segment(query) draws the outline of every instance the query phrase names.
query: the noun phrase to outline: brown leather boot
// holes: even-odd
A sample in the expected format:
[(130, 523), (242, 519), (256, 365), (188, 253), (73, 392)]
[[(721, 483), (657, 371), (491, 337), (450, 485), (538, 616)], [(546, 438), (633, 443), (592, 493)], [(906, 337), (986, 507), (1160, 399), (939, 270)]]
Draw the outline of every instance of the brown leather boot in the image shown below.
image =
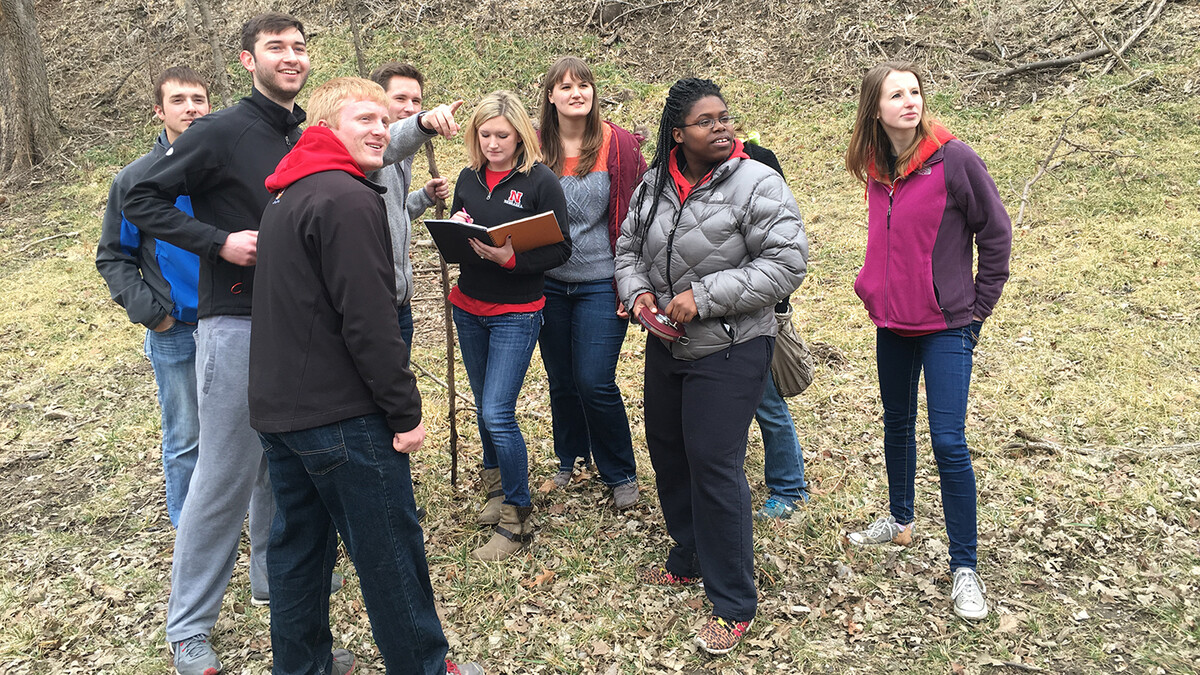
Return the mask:
[(501, 520), (500, 509), (504, 497), (504, 493), (501, 487), (501, 476), (499, 467), (490, 469), (482, 469), (480, 477), (480, 481), (487, 500), (485, 505), (477, 517), (477, 525), (482, 528), (495, 526)]
[(482, 561), (499, 561), (507, 559), (532, 541), (534, 525), (532, 514), (533, 506), (519, 507), (503, 503), (500, 508), (500, 521), (494, 528), (494, 533), (486, 544), (472, 552), (472, 558)]

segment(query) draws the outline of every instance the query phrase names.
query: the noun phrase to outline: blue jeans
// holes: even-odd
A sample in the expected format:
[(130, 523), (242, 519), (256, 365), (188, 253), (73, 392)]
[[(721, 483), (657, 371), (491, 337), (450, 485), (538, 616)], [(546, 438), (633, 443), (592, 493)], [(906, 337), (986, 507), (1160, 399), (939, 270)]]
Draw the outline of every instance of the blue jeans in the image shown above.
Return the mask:
[(420, 527), (416, 517), (408, 454), (398, 453), (392, 447), (393, 433), (382, 414), (352, 418), (312, 429), (260, 435), (268, 461), (276, 507), (268, 553), (273, 671), (277, 675), (330, 673), (333, 639), (329, 627), (330, 578), (336, 556), (336, 541), (339, 534), (356, 569), (375, 640), (389, 673), (444, 673), (447, 644), (436, 610)]
[(464, 364), (473, 393), (477, 411), (477, 422), (483, 450), (483, 468), (499, 468), (506, 505), (531, 506), (531, 499), (528, 487), (528, 461), (526, 445), (515, 416), (516, 401), (525, 377), (542, 322), (542, 311), (509, 313), (496, 316), (478, 316), (454, 306), (453, 313)]
[(763, 398), (755, 414), (762, 435), (764, 450), (764, 479), (771, 496), (789, 501), (806, 500), (807, 484), (805, 480), (803, 452), (796, 433), (793, 419), (785, 401), (775, 385), (770, 372), (768, 370)]
[(931, 444), (939, 473), (944, 515), (947, 529), (951, 569), (976, 566), (977, 530), (977, 502), (975, 477), (965, 436), (965, 418), (974, 351), (982, 324), (974, 323), (968, 326), (916, 337), (902, 337), (887, 329), (877, 329), (877, 363), (885, 424), (884, 447), (889, 487), (890, 511), (898, 523), (907, 524), (914, 520), (916, 447), (915, 440), (919, 379), (924, 369)]
[(629, 322), (616, 316), (617, 299), (610, 279), (578, 283), (569, 283), (546, 278), (544, 322), (538, 341), (549, 381), (555, 451), (561, 470), (571, 470), (577, 458), (594, 457), (601, 478), (606, 485), (612, 487), (636, 480), (636, 468), (629, 424), (621, 394), (615, 379), (616, 366)]
[(398, 320), (404, 342), (409, 346), (411, 350), (414, 333), (414, 325), (411, 304), (406, 304), (398, 307)]
[(179, 519), (197, 461), (199, 440), (199, 427), (196, 370), (196, 326), (177, 322), (169, 329), (161, 333), (148, 330), (144, 341), (144, 351), (154, 370), (161, 412), (162, 439), (161, 444), (166, 491), (166, 506), (172, 526), (178, 527)]

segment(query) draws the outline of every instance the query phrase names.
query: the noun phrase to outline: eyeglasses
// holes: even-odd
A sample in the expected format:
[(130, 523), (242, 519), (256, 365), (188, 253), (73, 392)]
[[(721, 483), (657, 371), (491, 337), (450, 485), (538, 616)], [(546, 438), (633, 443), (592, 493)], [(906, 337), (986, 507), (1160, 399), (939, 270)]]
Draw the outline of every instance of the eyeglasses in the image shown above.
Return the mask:
[(679, 128), (684, 128), (692, 126), (697, 126), (704, 130), (711, 130), (718, 122), (725, 127), (731, 127), (736, 120), (733, 116), (726, 115), (719, 118), (705, 118), (691, 124), (680, 125)]

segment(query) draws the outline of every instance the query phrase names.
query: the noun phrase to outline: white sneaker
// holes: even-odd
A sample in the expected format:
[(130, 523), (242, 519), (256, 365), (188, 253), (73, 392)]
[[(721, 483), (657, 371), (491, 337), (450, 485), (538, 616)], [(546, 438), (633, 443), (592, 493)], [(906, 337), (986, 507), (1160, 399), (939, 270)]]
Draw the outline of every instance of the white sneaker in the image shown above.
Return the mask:
[(973, 568), (961, 567), (954, 571), (953, 584), (951, 595), (954, 611), (959, 616), (965, 619), (976, 620), (984, 619), (988, 614), (988, 609), (985, 598), (986, 587)]
[(850, 542), (856, 545), (863, 546), (881, 544), (891, 542), (905, 546), (911, 545), (912, 541), (913, 524), (911, 523), (906, 526), (899, 525), (893, 516), (889, 515), (884, 517), (880, 517), (864, 530), (851, 533), (846, 536)]

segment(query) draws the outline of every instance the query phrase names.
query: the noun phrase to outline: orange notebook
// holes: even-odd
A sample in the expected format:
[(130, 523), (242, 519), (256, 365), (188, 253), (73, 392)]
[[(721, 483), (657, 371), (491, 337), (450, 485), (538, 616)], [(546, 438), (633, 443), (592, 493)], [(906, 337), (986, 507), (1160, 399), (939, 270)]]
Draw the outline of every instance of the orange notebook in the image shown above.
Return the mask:
[(519, 253), (563, 241), (563, 236), (553, 211), (543, 213), (488, 228), (473, 224), (464, 223), (454, 220), (424, 220), (425, 224), (446, 262), (457, 263), (474, 256), (466, 240), (472, 238), (486, 242), (490, 238), (492, 246), (502, 246), (508, 236), (512, 236), (514, 252)]

